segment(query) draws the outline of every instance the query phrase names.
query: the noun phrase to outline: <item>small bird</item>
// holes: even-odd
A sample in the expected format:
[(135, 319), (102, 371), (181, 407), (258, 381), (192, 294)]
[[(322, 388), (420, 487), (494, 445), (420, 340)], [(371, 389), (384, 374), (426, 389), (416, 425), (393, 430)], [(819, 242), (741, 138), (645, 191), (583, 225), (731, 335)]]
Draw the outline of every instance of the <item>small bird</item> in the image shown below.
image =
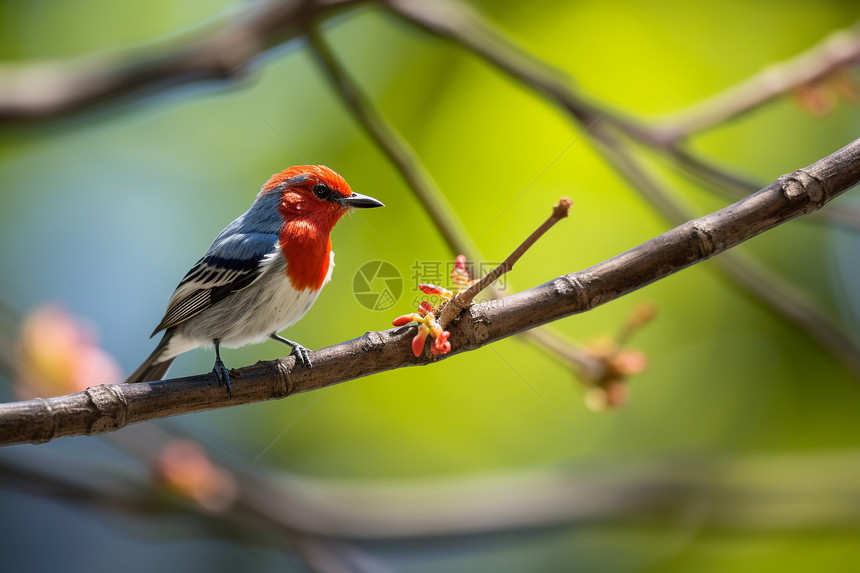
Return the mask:
[(216, 238), (205, 254), (184, 277), (173, 293), (164, 316), (151, 336), (163, 330), (163, 337), (153, 352), (125, 382), (154, 381), (163, 377), (177, 355), (198, 347), (214, 345), (216, 357), (213, 373), (231, 391), (230, 375), (220, 357), (220, 346), (235, 348), (272, 338), (288, 345), (298, 364), (312, 367), (307, 349), (297, 343), (282, 337), (277, 333), (300, 320), (316, 301), (322, 287), (330, 281), (334, 264), (330, 232), (340, 218), (351, 209), (380, 207), (384, 204), (373, 198), (352, 192), (346, 181), (330, 168), (320, 165), (293, 166), (272, 176), (262, 188), (250, 208), (226, 227)]

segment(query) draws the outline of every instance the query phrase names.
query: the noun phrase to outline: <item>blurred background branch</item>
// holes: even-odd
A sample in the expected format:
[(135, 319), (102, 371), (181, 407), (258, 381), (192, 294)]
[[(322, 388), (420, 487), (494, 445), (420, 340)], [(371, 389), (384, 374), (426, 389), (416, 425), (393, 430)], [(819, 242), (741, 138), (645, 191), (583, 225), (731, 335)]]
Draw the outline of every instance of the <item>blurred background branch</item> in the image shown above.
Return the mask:
[(242, 7), (201, 31), (122, 55), (89, 57), (73, 60), (0, 67), (0, 124), (19, 124), (56, 118), (113, 102), (121, 98), (140, 97), (193, 82), (240, 79), (254, 60), (266, 51), (305, 33), (312, 21), (337, 9), (359, 3), (354, 0), (267, 0)]
[(735, 119), (779, 97), (797, 90), (812, 86), (860, 63), (860, 24), (856, 23), (849, 28), (832, 33), (818, 44), (788, 60), (768, 67), (752, 77), (684, 110), (679, 111), (658, 124), (661, 139), (671, 146), (694, 134)]
[[(0, 482), (27, 493), (55, 498), (86, 507), (139, 517), (168, 514), (184, 515), (200, 522), (202, 535), (220, 536), (225, 528), (241, 530), (263, 542), (275, 531), (290, 539), (307, 537), (325, 542), (384, 542), (450, 538), (612, 522), (647, 522), (662, 527), (672, 527), (679, 516), (691, 511), (696, 514), (697, 529), (770, 532), (834, 529), (852, 533), (860, 528), (860, 487), (853, 477), (858, 451), (850, 450), (825, 453), (736, 457), (732, 459), (688, 457), (550, 469), (511, 472), (503, 476), (487, 475), (420, 482), (388, 480), (358, 484), (322, 479), (308, 479), (282, 472), (249, 472), (234, 464), (227, 464), (237, 490), (223, 506), (206, 509), (166, 488), (154, 496), (150, 483), (114, 477), (106, 467), (95, 480), (91, 468), (69, 463), (62, 472), (52, 470), (35, 455), (26, 459), (0, 454)], [(170, 436), (154, 436), (141, 460), (158, 472), (161, 454), (179, 443)], [(212, 468), (223, 465), (223, 460), (212, 459)]]
[[(435, 35), (449, 39), (493, 65), (566, 111), (573, 120), (583, 126), (590, 126), (599, 120), (631, 138), (665, 155), (680, 169), (721, 189), (742, 189), (748, 194), (761, 186), (705, 161), (681, 145), (682, 139), (694, 132), (660, 125), (651, 126), (583, 96), (573, 87), (574, 82), (561, 71), (554, 69), (517, 46), (466, 5), (456, 0), (443, 0), (429, 4), (418, 0), (389, 0), (387, 4), (408, 21)], [(764, 101), (751, 98), (752, 86), (760, 86), (767, 78), (772, 79), (772, 74), (764, 72), (740, 87), (718, 95), (687, 113), (681, 123), (700, 124), (704, 128), (704, 121), (697, 117), (705, 114), (713, 120), (707, 125), (728, 121), (806, 81), (811, 81), (856, 64), (860, 43), (860, 33), (857, 27), (835, 34), (830, 40), (776, 69), (785, 81), (769, 84)], [(860, 211), (847, 206), (847, 214), (836, 217), (839, 222), (855, 230), (860, 229)], [(720, 113), (710, 113), (711, 108), (722, 109)], [(829, 217), (826, 212), (817, 216)]]

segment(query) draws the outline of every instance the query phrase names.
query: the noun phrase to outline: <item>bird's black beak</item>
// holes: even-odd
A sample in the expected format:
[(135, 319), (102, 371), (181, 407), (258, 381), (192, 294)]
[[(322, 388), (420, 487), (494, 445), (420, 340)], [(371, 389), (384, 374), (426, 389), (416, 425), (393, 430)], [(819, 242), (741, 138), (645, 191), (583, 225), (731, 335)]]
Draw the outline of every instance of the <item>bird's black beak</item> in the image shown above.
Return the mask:
[(339, 201), (344, 206), (352, 208), (367, 208), (384, 207), (383, 203), (371, 197), (355, 193), (352, 193), (349, 197), (345, 197)]

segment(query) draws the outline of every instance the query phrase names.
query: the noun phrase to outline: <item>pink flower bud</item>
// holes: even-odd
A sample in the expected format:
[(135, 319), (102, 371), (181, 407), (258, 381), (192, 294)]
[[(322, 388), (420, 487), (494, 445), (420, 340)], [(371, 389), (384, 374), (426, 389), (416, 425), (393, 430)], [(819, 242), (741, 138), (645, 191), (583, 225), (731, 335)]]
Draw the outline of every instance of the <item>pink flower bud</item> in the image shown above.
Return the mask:
[(424, 344), (427, 337), (430, 331), (428, 327), (421, 323), (418, 327), (418, 331), (412, 341), (412, 349), (413, 353), (416, 357), (420, 357), (423, 351)]
[(403, 326), (407, 324), (416, 320), (422, 318), (414, 313), (412, 313), (407, 315), (403, 315), (395, 319), (392, 323), (395, 327)]
[(436, 337), (432, 346), (431, 347), (431, 351), (434, 355), (438, 355), (447, 354), (451, 349), (451, 344), (448, 340), (450, 333), (449, 331), (443, 331)]
[(471, 281), (470, 275), (466, 268), (466, 259), (464, 255), (458, 255), (456, 259), (454, 267), (451, 272), (452, 283), (461, 291), (467, 287)]
[(430, 295), (434, 295), (449, 299), (453, 296), (452, 292), (440, 286), (431, 284), (419, 284), (419, 289), (425, 294)]

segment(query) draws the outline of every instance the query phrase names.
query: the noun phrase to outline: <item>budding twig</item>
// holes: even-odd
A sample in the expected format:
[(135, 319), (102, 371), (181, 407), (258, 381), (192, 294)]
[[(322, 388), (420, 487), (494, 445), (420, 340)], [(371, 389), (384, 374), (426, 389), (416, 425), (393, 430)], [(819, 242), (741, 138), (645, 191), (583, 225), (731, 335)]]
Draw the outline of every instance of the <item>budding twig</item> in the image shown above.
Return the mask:
[(559, 221), (567, 216), (573, 200), (563, 196), (558, 203), (554, 205), (552, 214), (501, 263), (490, 272), (474, 283), (466, 290), (457, 294), (443, 306), (438, 322), (443, 329), (463, 310), (469, 306), (474, 298), (482, 291), (489, 286), (504, 274), (511, 270), (525, 252), (553, 226)]

